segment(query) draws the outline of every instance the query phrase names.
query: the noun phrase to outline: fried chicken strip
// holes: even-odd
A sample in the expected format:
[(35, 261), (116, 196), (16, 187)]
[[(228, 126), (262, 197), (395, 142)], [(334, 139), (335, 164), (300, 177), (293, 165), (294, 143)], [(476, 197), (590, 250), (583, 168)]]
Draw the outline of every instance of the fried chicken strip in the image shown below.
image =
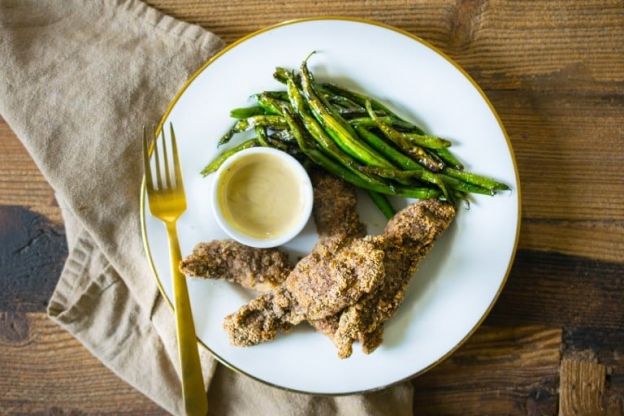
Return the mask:
[(356, 210), (357, 204), (357, 195), (354, 187), (340, 179), (320, 170), (313, 170), (311, 173), (311, 179), (313, 183), (314, 193), (314, 204), (313, 213), (318, 235), (321, 240), (328, 237), (334, 238), (340, 236), (347, 238), (363, 237), (366, 233), (366, 227), (360, 220)]
[(394, 315), (404, 298), (409, 282), (422, 258), (428, 253), (437, 237), (449, 226), (455, 215), (455, 209), (452, 205), (434, 200), (427, 200), (410, 205), (389, 221), (382, 236), (372, 238), (379, 247), (383, 247), (385, 254), (384, 262), (385, 278), (384, 282), (377, 290), (366, 295), (353, 305), (344, 310), (340, 315), (338, 326), (333, 336), (340, 357), (345, 358), (351, 355), (353, 342), (359, 339), (366, 354), (372, 352), (381, 344), (383, 337), (383, 323)]
[[(225, 319), (225, 327), (234, 345), (253, 345), (258, 340), (265, 341), (273, 338), (284, 324), (295, 325), (305, 319), (312, 321), (315, 327), (332, 337), (338, 348), (339, 357), (345, 358), (351, 354), (353, 341), (360, 340), (367, 352), (374, 350), (382, 341), (383, 323), (392, 316), (402, 301), (408, 283), (418, 263), (427, 253), (435, 240), (448, 226), (454, 217), (455, 210), (452, 205), (435, 200), (416, 202), (400, 212), (389, 222), (382, 235), (354, 239), (338, 237), (339, 244), (327, 237), (318, 244), (313, 252), (298, 264), (278, 291), (262, 296), (263, 302), (253, 301)], [(289, 300), (285, 309), (291, 313), (283, 314), (284, 305), (280, 304), (276, 307), (276, 294)], [(371, 272), (370, 267), (375, 267), (374, 273), (353, 279), (353, 275), (359, 271)], [(257, 319), (251, 321), (244, 319), (251, 314)], [(336, 328), (336, 314), (340, 315)], [(263, 336), (257, 335), (264, 330)], [(380, 269), (382, 277), (377, 274)], [(369, 262), (362, 261), (367, 257)]]
[(179, 267), (180, 271), (189, 276), (213, 279), (223, 279), (260, 292), (266, 292), (277, 288), (282, 284), (293, 268), (288, 261), (288, 256), (283, 252), (277, 249), (259, 249), (246, 246), (232, 240), (218, 240), (210, 242), (197, 244), (192, 254), (182, 260)]
[[(446, 228), (445, 216), (451, 221), (454, 214), (453, 206), (435, 201), (418, 202), (424, 205), (417, 209), (413, 205), (389, 222), (382, 236), (367, 238), (367, 249), (384, 252), (382, 262), (384, 270), (382, 282), (377, 282), (378, 277), (368, 280), (377, 290), (364, 286), (351, 290), (343, 300), (348, 306), (337, 303), (326, 309), (327, 303), (345, 294), (344, 289), (331, 291), (326, 287), (319, 291), (325, 294), (323, 299), (312, 301), (318, 294), (314, 287), (332, 284), (326, 277), (336, 269), (336, 263), (330, 265), (325, 259), (331, 258), (348, 244), (354, 244), (354, 237), (364, 237), (365, 227), (359, 220), (356, 210), (357, 201), (354, 188), (340, 180), (321, 171), (314, 171), (311, 176), (315, 188), (314, 215), (320, 240), (312, 253), (305, 258), (300, 271), (324, 270), (317, 278), (293, 279), (292, 288), (302, 293), (304, 308), (286, 286), (280, 287), (290, 270), (285, 254), (275, 249), (254, 249), (229, 241), (220, 241), (198, 246), (184, 262), (183, 271), (188, 274), (200, 274), (209, 278), (223, 278), (261, 292), (267, 292), (225, 319), (224, 325), (234, 345), (254, 345), (274, 338), (279, 331), (286, 330), (306, 319), (315, 329), (331, 338), (338, 347), (340, 357), (345, 358), (351, 355), (353, 341), (359, 340), (365, 353), (370, 353), (380, 345), (383, 339), (383, 323), (392, 316), (404, 298), (406, 288), (419, 260), (425, 255), (436, 236)], [(343, 251), (343, 258), (334, 258), (339, 264), (351, 256)], [(441, 218), (434, 226), (428, 218)], [(313, 312), (306, 316), (306, 306)], [(335, 313), (325, 314), (343, 307)]]
[(247, 346), (256, 344), (258, 340), (266, 341), (273, 338), (279, 330), (297, 324), (305, 320), (319, 320), (335, 314), (354, 303), (366, 293), (370, 293), (383, 281), (383, 252), (364, 239), (351, 239), (340, 236), (321, 239), (312, 252), (297, 264), (284, 283), (278, 289), (260, 296), (224, 319), (224, 327), (234, 345)]

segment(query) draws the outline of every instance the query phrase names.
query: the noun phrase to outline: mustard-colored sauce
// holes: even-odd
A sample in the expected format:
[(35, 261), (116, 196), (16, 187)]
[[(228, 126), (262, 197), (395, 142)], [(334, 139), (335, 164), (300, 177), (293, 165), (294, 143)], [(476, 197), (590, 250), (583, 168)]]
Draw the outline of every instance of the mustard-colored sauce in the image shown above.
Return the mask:
[(218, 202), (225, 220), (238, 231), (254, 238), (266, 239), (279, 237), (295, 226), (302, 213), (304, 204), (301, 186), (295, 172), (283, 161), (274, 155), (266, 154), (255, 154), (241, 159), (228, 168), (221, 176), (218, 185)]

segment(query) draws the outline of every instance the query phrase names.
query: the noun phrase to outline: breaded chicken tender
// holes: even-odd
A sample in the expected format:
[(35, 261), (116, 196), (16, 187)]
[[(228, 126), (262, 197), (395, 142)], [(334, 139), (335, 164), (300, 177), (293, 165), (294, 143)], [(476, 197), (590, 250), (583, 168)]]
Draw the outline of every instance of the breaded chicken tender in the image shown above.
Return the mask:
[(332, 337), (338, 348), (338, 354), (342, 359), (351, 355), (353, 342), (359, 339), (366, 354), (375, 350), (382, 342), (383, 323), (392, 317), (402, 302), (409, 282), (422, 258), (428, 253), (437, 237), (449, 226), (455, 215), (455, 208), (450, 204), (434, 200), (413, 203), (393, 217), (386, 226), (383, 235), (371, 238), (377, 248), (381, 249), (385, 252), (384, 263), (385, 276), (384, 282), (377, 290), (363, 297), (357, 302), (341, 312), (337, 329)]
[(277, 249), (261, 249), (249, 247), (231, 240), (218, 240), (210, 242), (197, 244), (192, 254), (185, 258), (180, 263), (179, 268), (182, 273), (194, 277), (214, 279), (224, 279), (238, 284), (244, 287), (262, 292), (270, 291), (280, 286), (289, 274), (292, 268), (288, 261), (288, 256), (283, 252)]
[(365, 353), (373, 352), (383, 341), (383, 325), (397, 310), (404, 298), (408, 284), (420, 261), (427, 253), (435, 240), (453, 220), (456, 211), (452, 205), (435, 200), (419, 201), (407, 207), (390, 220), (381, 236), (365, 236), (365, 227), (360, 221), (356, 210), (357, 200), (354, 187), (337, 178), (320, 171), (313, 171), (311, 175), (314, 187), (314, 216), (320, 239), (312, 251), (293, 268), (289, 265), (285, 254), (277, 249), (255, 249), (230, 241), (216, 241), (198, 245), (192, 255), (183, 260), (180, 267), (183, 272), (196, 276), (225, 279), (263, 293), (224, 319), (224, 327), (234, 345), (249, 346), (271, 340), (280, 333), (306, 320), (317, 330), (331, 338), (338, 349), (338, 356), (343, 359), (351, 355), (353, 341), (359, 341)]
[(361, 341), (365, 352), (372, 352), (382, 341), (383, 323), (394, 314), (403, 300), (407, 285), (419, 262), (430, 249), (435, 239), (448, 227), (456, 212), (452, 205), (435, 200), (415, 202), (397, 214), (387, 225), (382, 236), (355, 238), (338, 237), (338, 244), (330, 236), (320, 241), (310, 255), (300, 261), (281, 287), (254, 300), (225, 319), (224, 326), (233, 345), (246, 346), (272, 339), (280, 330), (298, 324), (304, 320), (311, 321), (316, 328), (330, 336), (338, 348), (338, 357), (345, 358), (351, 355), (353, 341)]

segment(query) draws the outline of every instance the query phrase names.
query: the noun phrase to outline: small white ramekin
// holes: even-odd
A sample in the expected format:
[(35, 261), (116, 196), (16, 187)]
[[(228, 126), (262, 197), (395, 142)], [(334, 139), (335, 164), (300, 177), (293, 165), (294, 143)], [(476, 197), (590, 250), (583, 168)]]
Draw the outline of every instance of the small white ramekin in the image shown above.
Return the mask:
[[(216, 172), (211, 194), (211, 205), (217, 222), (224, 232), (228, 234), (231, 238), (241, 243), (252, 247), (261, 248), (266, 248), (275, 247), (284, 244), (292, 239), (300, 233), (307, 223), (312, 211), (313, 203), (313, 190), (311, 181), (306, 171), (303, 167), (295, 158), (284, 152), (276, 149), (264, 147), (255, 147), (240, 151), (227, 159)], [(264, 239), (251, 236), (240, 231), (230, 224), (225, 218), (222, 212), (219, 202), (219, 186), (223, 177), (223, 173), (234, 164), (244, 158), (253, 157), (258, 154), (269, 154), (279, 158), (288, 166), (293, 175), (297, 178), (301, 188), (301, 194), (304, 199), (303, 204), (303, 208), (300, 213), (300, 217), (294, 222), (292, 227), (286, 232), (274, 238)]]

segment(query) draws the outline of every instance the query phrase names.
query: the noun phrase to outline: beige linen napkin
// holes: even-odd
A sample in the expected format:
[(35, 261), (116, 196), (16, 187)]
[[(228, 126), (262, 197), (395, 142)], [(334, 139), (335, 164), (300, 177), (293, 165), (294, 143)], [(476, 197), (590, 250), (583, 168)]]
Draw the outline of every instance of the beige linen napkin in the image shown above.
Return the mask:
[[(199, 27), (170, 18), (136, 0), (122, 1), (52, 0), (48, 1), (0, 0), (0, 113), (20, 138), (55, 191), (64, 215), (70, 254), (48, 308), (50, 317), (77, 338), (99, 359), (120, 377), (171, 413), (182, 414), (173, 314), (160, 295), (145, 259), (139, 229), (139, 191), (142, 169), (140, 140), (142, 124), (158, 120), (168, 102), (189, 75), (224, 44), (219, 38)], [(290, 393), (269, 387), (219, 366), (202, 348), (201, 359), (209, 391), (210, 415), (404, 415), (411, 414), (412, 389), (408, 384), (370, 395), (329, 398)]]

